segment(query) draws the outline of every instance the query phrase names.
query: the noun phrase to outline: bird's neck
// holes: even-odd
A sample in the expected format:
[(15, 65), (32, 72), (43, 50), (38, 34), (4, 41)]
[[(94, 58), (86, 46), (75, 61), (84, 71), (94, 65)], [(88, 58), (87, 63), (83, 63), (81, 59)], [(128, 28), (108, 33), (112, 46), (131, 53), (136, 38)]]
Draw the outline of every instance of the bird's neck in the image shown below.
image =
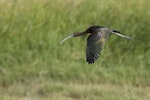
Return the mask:
[(74, 37), (76, 37), (88, 34), (87, 32), (76, 32), (75, 34), (74, 32)]

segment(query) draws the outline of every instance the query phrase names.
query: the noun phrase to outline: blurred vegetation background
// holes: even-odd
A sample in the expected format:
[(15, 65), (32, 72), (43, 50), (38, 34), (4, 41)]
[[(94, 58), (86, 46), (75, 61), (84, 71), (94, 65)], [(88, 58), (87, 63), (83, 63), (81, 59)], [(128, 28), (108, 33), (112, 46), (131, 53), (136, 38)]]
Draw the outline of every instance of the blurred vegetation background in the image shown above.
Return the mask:
[[(7, 89), (14, 84), (23, 84), (35, 82), (35, 85), (37, 80), (41, 80), (41, 84), (46, 81), (53, 82), (71, 83), (88, 84), (110, 84), (119, 85), (144, 86), (149, 86), (150, 84), (150, 12), (150, 0), (108, 0), (110, 1), (102, 0), (30, 0), (0, 0), (0, 70), (0, 87), (6, 89), (6, 94), (9, 94)], [(85, 60), (85, 54), (86, 40), (87, 36), (76, 38), (71, 39), (66, 42), (62, 45), (59, 44), (62, 39), (68, 35), (74, 32), (78, 31), (82, 31), (92, 25), (100, 25), (115, 29), (120, 31), (124, 34), (134, 37), (134, 41), (129, 41), (125, 39), (112, 35), (109, 39), (104, 47), (101, 55), (94, 65), (88, 65)]]

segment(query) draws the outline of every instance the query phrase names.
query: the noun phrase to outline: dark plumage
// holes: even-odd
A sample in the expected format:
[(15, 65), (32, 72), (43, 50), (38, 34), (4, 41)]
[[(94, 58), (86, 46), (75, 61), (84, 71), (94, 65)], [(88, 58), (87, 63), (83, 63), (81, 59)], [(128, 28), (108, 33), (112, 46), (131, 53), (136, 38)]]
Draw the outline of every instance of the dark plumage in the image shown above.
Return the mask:
[(110, 34), (115, 34), (119, 36), (123, 37), (127, 39), (133, 39), (131, 38), (128, 36), (127, 36), (120, 34), (120, 32), (116, 30), (111, 29), (106, 27), (100, 26), (92, 26), (90, 27), (86, 30), (82, 32), (77, 32), (70, 35), (64, 39), (61, 43), (61, 44), (68, 39), (72, 37), (76, 37), (88, 34), (88, 33), (90, 34), (88, 38), (87, 39), (86, 54), (86, 61), (90, 64), (94, 63), (98, 58), (99, 57), (103, 46), (108, 38)]

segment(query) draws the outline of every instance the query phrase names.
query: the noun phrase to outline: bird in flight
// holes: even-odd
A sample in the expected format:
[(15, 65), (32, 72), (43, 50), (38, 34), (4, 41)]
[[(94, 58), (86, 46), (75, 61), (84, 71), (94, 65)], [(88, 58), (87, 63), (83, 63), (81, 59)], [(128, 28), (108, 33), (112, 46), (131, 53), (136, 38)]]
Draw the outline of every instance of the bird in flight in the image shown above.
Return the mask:
[(110, 34), (114, 34), (121, 37), (131, 40), (133, 39), (131, 37), (120, 34), (120, 32), (116, 30), (111, 29), (106, 27), (100, 26), (92, 26), (90, 27), (84, 31), (82, 32), (76, 32), (70, 35), (61, 41), (60, 44), (61, 44), (65, 41), (69, 39), (69, 38), (76, 37), (84, 35), (89, 34), (88, 38), (87, 39), (86, 54), (86, 61), (89, 63), (87, 64), (92, 64), (97, 60), (101, 53), (102, 48), (104, 45)]

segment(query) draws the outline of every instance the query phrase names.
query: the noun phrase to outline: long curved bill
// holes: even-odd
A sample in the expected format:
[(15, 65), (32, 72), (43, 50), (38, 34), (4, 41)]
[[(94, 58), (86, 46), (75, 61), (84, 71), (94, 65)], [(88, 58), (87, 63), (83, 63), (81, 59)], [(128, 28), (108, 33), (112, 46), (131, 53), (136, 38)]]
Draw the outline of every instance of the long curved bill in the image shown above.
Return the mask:
[(61, 41), (60, 44), (64, 43), (65, 41), (73, 37), (75, 35), (73, 34), (72, 34), (68, 36)]

